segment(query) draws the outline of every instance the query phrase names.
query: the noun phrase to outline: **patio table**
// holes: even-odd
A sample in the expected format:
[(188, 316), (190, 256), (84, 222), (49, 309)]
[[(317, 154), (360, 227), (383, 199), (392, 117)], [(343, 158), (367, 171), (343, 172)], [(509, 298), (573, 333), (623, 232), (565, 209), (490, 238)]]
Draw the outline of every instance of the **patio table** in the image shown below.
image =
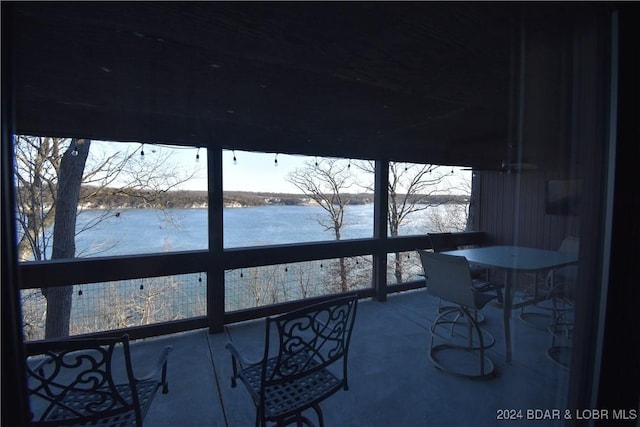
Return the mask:
[(536, 300), (522, 302), (517, 304), (513, 304), (512, 288), (515, 282), (514, 278), (517, 272), (529, 272), (538, 273), (542, 271), (551, 271), (556, 268), (577, 263), (577, 254), (517, 246), (487, 246), (441, 252), (448, 255), (464, 256), (470, 264), (506, 271), (506, 278), (504, 291), (503, 314), (505, 345), (505, 360), (510, 363), (512, 356), (510, 319), (512, 309), (537, 302)]

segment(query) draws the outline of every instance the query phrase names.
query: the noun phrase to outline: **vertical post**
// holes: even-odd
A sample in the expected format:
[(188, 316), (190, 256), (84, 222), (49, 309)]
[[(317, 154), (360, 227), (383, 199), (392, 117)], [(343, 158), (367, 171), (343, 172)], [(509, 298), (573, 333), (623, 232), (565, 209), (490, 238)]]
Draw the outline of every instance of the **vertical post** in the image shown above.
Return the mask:
[[(637, 327), (626, 327), (621, 336), (619, 328), (610, 337), (609, 348), (610, 354), (625, 353), (621, 358), (608, 360), (613, 364), (603, 365), (604, 331), (619, 324), (620, 313), (628, 313), (619, 305), (610, 306), (616, 312), (607, 312), (608, 299), (613, 295), (631, 295), (623, 290), (631, 283), (618, 276), (624, 270), (611, 270), (611, 263), (623, 258), (630, 260), (638, 258), (624, 248), (624, 255), (616, 257), (611, 245), (613, 236), (615, 195), (618, 185), (616, 162), (625, 146), (617, 144), (622, 141), (632, 143), (637, 155), (637, 143), (631, 134), (618, 135), (618, 125), (628, 123), (618, 114), (629, 112), (624, 108), (630, 104), (619, 104), (618, 96), (628, 94), (617, 85), (626, 81), (619, 78), (619, 54), (619, 30), (618, 14), (597, 13), (601, 9), (580, 9), (581, 13), (577, 15), (572, 50), (574, 57), (574, 74), (572, 78), (574, 99), (572, 147), (571, 158), (583, 178), (583, 188), (590, 189), (582, 193), (580, 219), (580, 246), (577, 279), (581, 291), (576, 293), (573, 343), (567, 405), (570, 410), (592, 407), (602, 402), (600, 379), (616, 385), (614, 393), (608, 397), (622, 403), (631, 400), (637, 405), (637, 395), (626, 394), (629, 376), (621, 372), (623, 358), (634, 354), (634, 345), (620, 352), (620, 338), (637, 336)], [(625, 241), (633, 241), (637, 234), (625, 228)], [(635, 28), (637, 21), (634, 16), (626, 15), (631, 19), (628, 23)], [(627, 156), (625, 160), (629, 164), (637, 159)], [(637, 379), (632, 379), (633, 387), (637, 391)], [(632, 46), (633, 52), (637, 57), (637, 46)], [(612, 277), (623, 280), (610, 281)], [(638, 81), (636, 73), (632, 81)], [(624, 107), (618, 112), (618, 106)]]
[(20, 300), (18, 263), (16, 233), (14, 172), (13, 135), (13, 88), (11, 51), (12, 49), (11, 36), (16, 30), (12, 5), (2, 4), (2, 25), (1, 49), (2, 55), (1, 80), (2, 98), (0, 111), (1, 129), (0, 159), (1, 187), (1, 226), (2, 240), (0, 245), (2, 257), (1, 266), (2, 338), (2, 394), (1, 425), (28, 425), (29, 409), (26, 382), (24, 371), (25, 352), (22, 331), (22, 316)]
[(387, 228), (388, 206), (388, 201), (389, 163), (387, 159), (382, 160), (376, 160), (375, 164), (374, 209), (374, 238), (377, 243), (377, 248), (373, 256), (373, 285), (378, 301), (386, 301), (387, 297), (387, 246), (388, 232)]
[(213, 333), (223, 331), (224, 325), (225, 289), (223, 257), (223, 194), (222, 171), (222, 148), (211, 148), (207, 150), (208, 188), (208, 253), (209, 260), (207, 270), (207, 313), (209, 332)]
[(471, 192), (469, 202), (467, 222), (464, 230), (468, 232), (476, 231), (480, 231), (480, 214), (481, 210), (479, 196), (480, 198), (480, 183), (481, 177), (480, 173), (472, 170), (471, 187)]

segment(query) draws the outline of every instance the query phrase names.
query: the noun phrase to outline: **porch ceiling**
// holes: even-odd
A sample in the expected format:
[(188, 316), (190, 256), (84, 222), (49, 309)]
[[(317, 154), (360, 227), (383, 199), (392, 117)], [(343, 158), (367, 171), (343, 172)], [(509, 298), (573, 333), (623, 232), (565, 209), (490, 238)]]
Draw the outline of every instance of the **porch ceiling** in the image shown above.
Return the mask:
[(507, 3), (371, 2), (292, 2), (280, 3), (258, 2), (68, 2), (23, 2), (4, 8), (12, 14), (10, 27), (15, 129), (19, 133), (41, 134), (132, 141), (205, 145), (276, 152), (391, 159), (495, 167), (505, 158), (509, 128), (509, 108), (513, 23), (519, 6)]

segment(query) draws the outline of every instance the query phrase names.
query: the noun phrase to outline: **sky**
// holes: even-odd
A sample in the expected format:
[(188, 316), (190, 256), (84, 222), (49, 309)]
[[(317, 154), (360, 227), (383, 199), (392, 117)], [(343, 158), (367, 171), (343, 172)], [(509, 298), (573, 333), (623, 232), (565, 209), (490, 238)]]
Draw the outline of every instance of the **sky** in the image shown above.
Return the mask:
[[(283, 193), (300, 193), (299, 189), (287, 181), (286, 176), (291, 172), (304, 166), (305, 161), (315, 162), (316, 158), (312, 156), (293, 155), (223, 150), (223, 191), (253, 191)], [(96, 141), (92, 141), (90, 156), (94, 155), (97, 159), (102, 154), (113, 152), (115, 146), (120, 150), (144, 152), (145, 162), (152, 164), (157, 160), (164, 160), (170, 163), (178, 165), (180, 169), (186, 172), (195, 171), (195, 177), (182, 185), (179, 189), (207, 191), (207, 158), (206, 149), (172, 146), (159, 144), (119, 143)], [(453, 181), (459, 181), (459, 177), (464, 176), (470, 180), (470, 173), (454, 167)]]
[[(314, 161), (314, 157), (304, 156), (297, 156), (282, 154), (261, 153), (241, 151), (232, 151), (224, 150), (223, 155), (223, 191), (258, 191), (288, 193), (300, 193), (299, 189), (286, 180), (287, 175), (297, 169), (304, 167), (306, 161)], [(237, 159), (233, 161), (234, 154)]]
[[(304, 167), (304, 161), (314, 161), (314, 157), (264, 153), (223, 150), (223, 191), (257, 191), (279, 193), (301, 193), (297, 188), (286, 180), (287, 175), (294, 170)], [(195, 160), (198, 149), (177, 149), (172, 156), (187, 167), (195, 167), (197, 171), (196, 179), (190, 181), (184, 188), (191, 190), (207, 190), (206, 169), (206, 149), (200, 149), (200, 159), (196, 164)]]

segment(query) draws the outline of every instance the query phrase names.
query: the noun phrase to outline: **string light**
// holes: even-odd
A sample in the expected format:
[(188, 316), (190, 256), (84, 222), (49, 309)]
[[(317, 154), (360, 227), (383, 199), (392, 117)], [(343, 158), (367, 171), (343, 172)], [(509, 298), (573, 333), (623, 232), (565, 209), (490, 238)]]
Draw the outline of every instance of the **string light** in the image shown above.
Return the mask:
[(276, 166), (277, 168), (278, 164), (278, 158), (277, 160), (278, 153), (275, 154), (274, 162), (274, 166)]
[(233, 164), (236, 165), (237, 163), (237, 159), (235, 154), (235, 150), (232, 150), (233, 156)]
[(77, 146), (77, 144), (74, 144), (74, 147), (71, 153), (71, 155), (75, 157), (78, 156), (79, 152)]
[(144, 144), (141, 144), (141, 151), (140, 153), (141, 159), (144, 159), (144, 154), (145, 156), (144, 149)]
[(318, 160), (316, 155), (315, 160), (315, 167), (318, 167)]
[(200, 148), (201, 147), (197, 147), (196, 160), (196, 162), (199, 162), (200, 158), (199, 152)]

